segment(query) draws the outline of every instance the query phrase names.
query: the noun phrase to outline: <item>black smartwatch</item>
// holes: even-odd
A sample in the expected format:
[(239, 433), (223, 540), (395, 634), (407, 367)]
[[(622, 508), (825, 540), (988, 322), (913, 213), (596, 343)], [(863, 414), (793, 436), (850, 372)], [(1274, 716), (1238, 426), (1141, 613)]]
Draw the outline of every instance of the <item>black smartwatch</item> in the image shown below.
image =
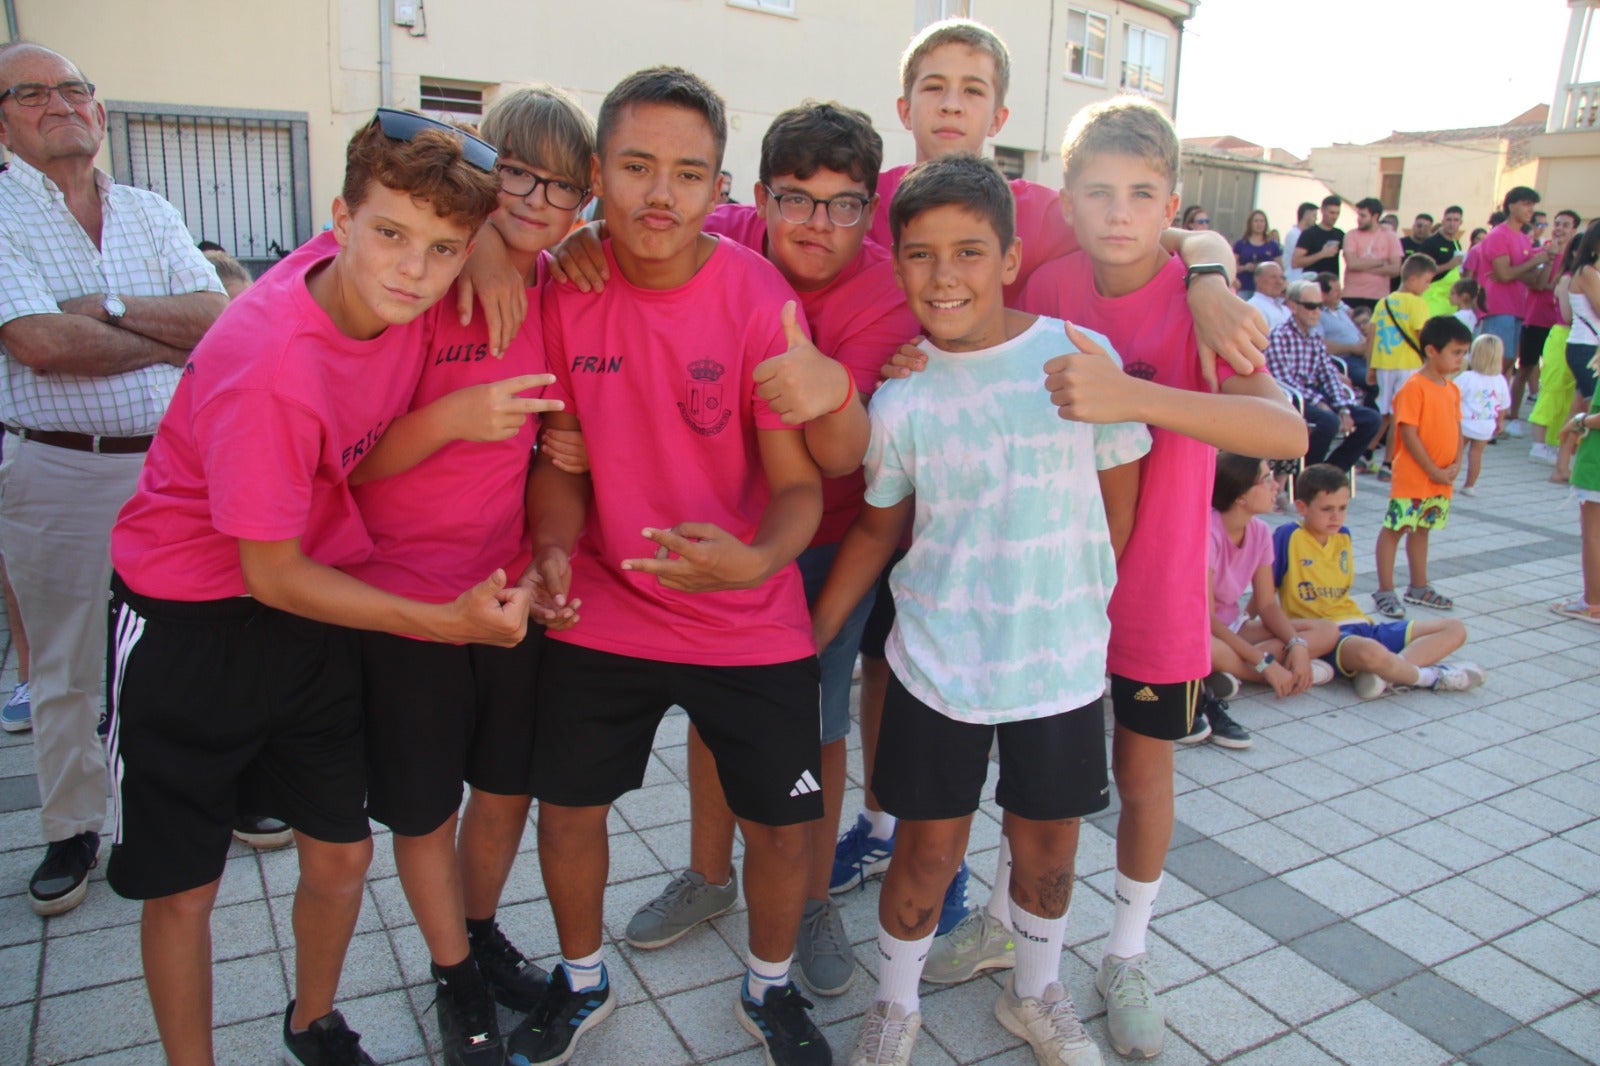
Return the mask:
[(1215, 263), (1203, 263), (1188, 267), (1185, 277), (1186, 290), (1196, 278), (1208, 275), (1217, 275), (1226, 283), (1228, 279), (1228, 271), (1223, 265)]

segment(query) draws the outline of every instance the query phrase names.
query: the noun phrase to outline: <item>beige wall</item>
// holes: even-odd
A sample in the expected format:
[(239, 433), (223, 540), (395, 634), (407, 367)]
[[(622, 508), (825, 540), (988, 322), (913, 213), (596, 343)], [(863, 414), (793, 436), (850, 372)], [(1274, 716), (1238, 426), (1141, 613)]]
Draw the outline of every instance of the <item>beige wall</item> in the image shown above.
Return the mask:
[(1541, 191), (1544, 206), (1552, 211), (1570, 208), (1578, 212), (1586, 222), (1600, 216), (1600, 138), (1600, 131), (1545, 134), (1535, 139), (1534, 146), (1540, 161), (1537, 180), (1532, 184)]
[[(661, 63), (681, 63), (707, 78), (729, 100), (731, 129), (726, 165), (735, 175), (734, 196), (748, 201), (756, 177), (761, 137), (774, 114), (807, 98), (834, 99), (869, 112), (884, 139), (886, 166), (912, 161), (913, 142), (896, 117), (899, 57), (916, 26), (916, 0), (800, 0), (798, 18), (753, 11), (718, 0), (612, 0), (592, 5), (529, 4), (524, 0), (472, 0), (426, 6), (424, 36), (390, 25), (392, 103), (415, 107), (423, 76), (483, 85), (488, 99), (506, 87), (545, 81), (571, 91), (592, 115), (615, 80), (635, 69)], [(109, 0), (15, 0), (22, 34), (71, 56), (98, 85), (101, 99), (149, 104), (301, 112), (308, 117), (313, 229), (325, 222), (343, 172), (343, 143), (381, 100), (379, 69), (379, 0), (283, 0), (270, 6), (230, 0), (173, 0), (137, 5), (137, 24), (129, 19), (130, 5)], [(996, 27), (1015, 53), (1010, 119), (995, 143), (1031, 152), (1029, 176), (1058, 184), (1057, 150), (1066, 122), (1082, 104), (1115, 93), (1128, 21), (1150, 27), (1169, 36), (1167, 109), (1175, 92), (1178, 34), (1169, 21), (1122, 0), (1073, 0), (1111, 17), (1106, 85), (1086, 85), (1062, 75), (1066, 6), (1023, 0), (979, 0), (974, 15)]]
[[(1515, 167), (1504, 166), (1505, 141), (1490, 139), (1453, 145), (1339, 146), (1313, 149), (1310, 166), (1337, 193), (1352, 200), (1379, 193), (1381, 157), (1401, 155), (1405, 160), (1400, 203), (1396, 210), (1406, 226), (1418, 211), (1439, 216), (1447, 205), (1463, 206), (1467, 228), (1483, 225), (1512, 186), (1527, 185), (1540, 188), (1549, 206), (1560, 199), (1541, 184), (1539, 162), (1535, 157)], [(1593, 185), (1593, 170), (1588, 184)]]

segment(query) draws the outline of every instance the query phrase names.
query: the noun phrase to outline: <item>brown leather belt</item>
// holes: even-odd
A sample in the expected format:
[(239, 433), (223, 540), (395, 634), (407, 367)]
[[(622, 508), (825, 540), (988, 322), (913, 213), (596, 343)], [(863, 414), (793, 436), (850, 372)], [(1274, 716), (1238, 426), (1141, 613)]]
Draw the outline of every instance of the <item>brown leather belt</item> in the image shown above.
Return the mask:
[(153, 435), (127, 437), (97, 436), (73, 432), (33, 430), (15, 427), (8, 424), (1, 424), (5, 432), (28, 441), (75, 451), (103, 454), (138, 454), (147, 452), (154, 439)]

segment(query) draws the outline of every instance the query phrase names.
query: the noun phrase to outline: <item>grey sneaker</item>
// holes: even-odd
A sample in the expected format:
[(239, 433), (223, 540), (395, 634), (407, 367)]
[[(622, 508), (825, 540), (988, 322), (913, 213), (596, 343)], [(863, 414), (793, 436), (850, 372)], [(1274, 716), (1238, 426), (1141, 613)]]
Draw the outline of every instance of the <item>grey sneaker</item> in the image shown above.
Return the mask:
[(654, 949), (673, 943), (696, 926), (731, 910), (738, 898), (737, 875), (735, 870), (727, 886), (710, 885), (701, 874), (687, 870), (673, 878), (661, 894), (642, 907), (631, 919), (625, 931), (625, 939), (632, 946), (643, 949)]
[(849, 1060), (849, 1066), (909, 1066), (912, 1052), (921, 1024), (920, 1012), (907, 1013), (902, 1005), (875, 1002), (864, 1015), (861, 1029)]
[(981, 907), (971, 911), (946, 935), (935, 938), (925, 963), (922, 979), (931, 983), (950, 984), (964, 982), (985, 969), (1007, 969), (1015, 966), (1014, 944), (1011, 930)]
[(851, 987), (856, 970), (856, 962), (847, 939), (838, 907), (831, 899), (822, 901), (807, 899), (798, 933), (795, 953), (800, 981), (810, 990), (820, 996), (839, 996)]
[(1142, 954), (1127, 959), (1108, 955), (1103, 958), (1096, 979), (1096, 988), (1106, 1001), (1108, 1030), (1112, 1045), (1119, 1055), (1132, 1058), (1153, 1058), (1161, 1051), (1164, 1041), (1164, 1015), (1156, 1000), (1156, 992), (1147, 971), (1148, 954)]
[(1468, 662), (1453, 663), (1441, 662), (1435, 665), (1439, 676), (1433, 687), (1434, 692), (1453, 692), (1466, 691), (1482, 685), (1487, 677), (1482, 666)]
[(1355, 693), (1363, 700), (1375, 699), (1383, 695), (1388, 689), (1388, 683), (1377, 674), (1367, 671), (1359, 671), (1352, 679), (1352, 683)]
[(1009, 979), (994, 1007), (995, 1018), (1009, 1031), (1029, 1043), (1040, 1066), (1102, 1066), (1102, 1055), (1079, 1019), (1071, 997), (1060, 983), (1051, 983), (1040, 998), (1020, 999), (1014, 994), (1013, 980)]

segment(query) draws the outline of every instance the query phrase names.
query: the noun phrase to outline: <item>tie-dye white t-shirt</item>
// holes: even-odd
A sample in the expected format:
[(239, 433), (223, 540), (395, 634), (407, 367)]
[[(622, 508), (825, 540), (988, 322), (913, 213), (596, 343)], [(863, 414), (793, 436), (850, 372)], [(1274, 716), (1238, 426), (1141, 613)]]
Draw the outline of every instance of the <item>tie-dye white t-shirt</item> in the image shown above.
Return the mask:
[[(1087, 704), (1103, 692), (1109, 624), (1106, 611), (1117, 574), (1096, 472), (1139, 459), (1150, 449), (1150, 433), (1140, 424), (1094, 426), (1061, 420), (1044, 385), (1044, 362), (1073, 348), (1059, 320), (1041, 317), (1023, 333), (1000, 346), (975, 352), (947, 353), (924, 343), (929, 359), (925, 372), (883, 384), (870, 405), (872, 436), (866, 459), (867, 503), (884, 508), (915, 494), (913, 545), (889, 578), (898, 615), (886, 649), (890, 665), (911, 695), (954, 720), (985, 725), (1047, 717)], [(1104, 336), (1092, 334), (1098, 344), (1112, 351)]]

